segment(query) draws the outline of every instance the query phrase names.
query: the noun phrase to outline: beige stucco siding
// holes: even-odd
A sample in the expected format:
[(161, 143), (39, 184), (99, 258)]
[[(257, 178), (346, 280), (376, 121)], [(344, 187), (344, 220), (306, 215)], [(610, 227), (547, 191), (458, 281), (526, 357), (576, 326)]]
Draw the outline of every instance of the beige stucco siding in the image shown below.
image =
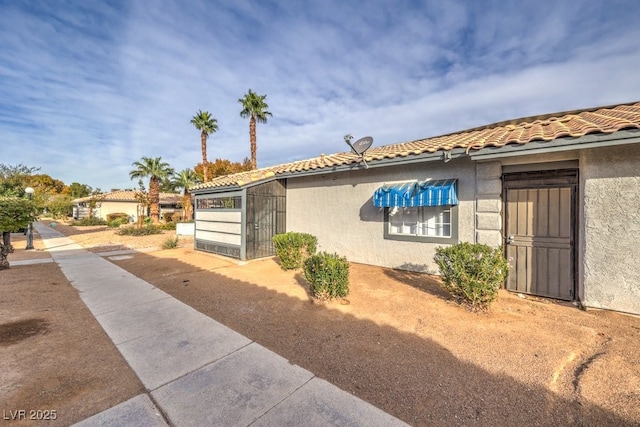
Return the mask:
[(320, 175), (289, 179), (287, 183), (287, 230), (311, 233), (318, 238), (319, 250), (334, 252), (347, 257), (350, 261), (388, 267), (437, 272), (433, 259), (437, 243), (389, 240), (384, 239), (384, 220), (383, 209), (374, 207), (372, 197), (376, 189), (383, 184), (415, 180), (457, 178), (459, 203), (458, 216), (458, 240), (473, 242), (475, 232), (474, 215), (475, 165), (467, 159), (447, 162), (437, 161), (390, 167)]
[(137, 202), (122, 202), (106, 201), (101, 204), (99, 211), (99, 217), (105, 219), (107, 218), (107, 215), (114, 213), (125, 213), (134, 218), (137, 217)]
[(621, 146), (586, 150), (581, 154), (581, 184), (584, 200), (581, 215), (583, 219), (580, 232), (582, 258), (578, 260), (583, 282), (584, 304), (588, 306), (611, 309), (627, 312), (640, 313), (640, 145)]

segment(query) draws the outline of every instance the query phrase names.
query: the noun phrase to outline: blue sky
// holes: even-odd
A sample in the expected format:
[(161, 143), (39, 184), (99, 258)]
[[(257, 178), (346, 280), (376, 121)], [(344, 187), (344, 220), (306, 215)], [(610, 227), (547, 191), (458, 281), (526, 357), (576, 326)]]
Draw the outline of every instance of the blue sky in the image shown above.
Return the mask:
[(189, 121), (199, 109), (209, 111), (218, 121), (219, 131), (208, 138), (208, 157), (239, 161), (249, 154), (248, 120), (241, 118), (238, 100), (250, 89), (264, 95), (273, 115), (266, 124), (258, 124), (258, 167), (263, 167), (347, 150), (343, 135), (373, 136), (375, 145), (384, 145), (444, 134), (508, 119), (640, 100), (640, 4), (637, 0), (441, 1), (371, 1), (124, 0), (120, 1), (0, 0), (0, 163), (40, 167), (42, 172), (69, 184), (75, 181), (103, 189), (137, 187), (129, 178), (132, 163), (144, 156), (161, 157), (179, 171), (201, 161), (199, 133)]

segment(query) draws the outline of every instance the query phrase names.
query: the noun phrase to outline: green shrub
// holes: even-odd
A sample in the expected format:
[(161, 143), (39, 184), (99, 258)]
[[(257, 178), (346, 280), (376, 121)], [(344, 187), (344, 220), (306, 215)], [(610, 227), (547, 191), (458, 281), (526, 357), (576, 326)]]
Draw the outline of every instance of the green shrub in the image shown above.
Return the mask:
[(129, 222), (129, 215), (125, 213), (109, 213), (111, 214), (107, 214), (106, 220), (108, 224), (109, 223), (114, 221), (117, 220), (121, 221), (121, 224), (125, 224)]
[(162, 214), (162, 220), (166, 222), (172, 222), (173, 212), (165, 212), (163, 213)]
[(346, 258), (338, 255), (323, 252), (311, 256), (304, 261), (304, 277), (309, 283), (312, 296), (318, 299), (324, 300), (341, 297), (342, 298), (347, 296), (349, 292), (349, 264)]
[(176, 223), (174, 222), (165, 222), (167, 223), (160, 224), (159, 227), (164, 230), (175, 230), (176, 228)]
[(178, 245), (178, 237), (177, 236), (173, 237), (168, 237), (162, 245), (162, 249), (172, 249), (177, 247)]
[(112, 228), (116, 228), (123, 224), (122, 220), (120, 219), (116, 219), (111, 221), (110, 221), (107, 223), (108, 227)]
[(161, 234), (163, 230), (159, 227), (152, 224), (150, 225), (146, 225), (139, 228), (135, 226), (122, 227), (115, 233), (120, 235), (137, 236), (151, 235), (156, 234)]
[(315, 254), (317, 245), (317, 238), (311, 234), (294, 232), (288, 232), (281, 234), (277, 234), (272, 239), (276, 253), (279, 259), (281, 268), (287, 270), (301, 268), (305, 260), (311, 255)]
[(507, 261), (502, 254), (502, 248), (493, 249), (486, 245), (463, 242), (446, 248), (438, 247), (434, 259), (439, 268), (442, 275), (444, 288), (460, 303), (469, 306), (473, 311), (485, 310), (496, 297), (507, 275), (509, 266)]
[(172, 212), (171, 220), (176, 223), (181, 221), (182, 219), (182, 214), (179, 212), (174, 212), (173, 214)]
[(94, 217), (90, 218), (84, 218), (70, 222), (72, 226), (90, 226), (103, 225), (107, 225), (106, 221), (100, 218)]

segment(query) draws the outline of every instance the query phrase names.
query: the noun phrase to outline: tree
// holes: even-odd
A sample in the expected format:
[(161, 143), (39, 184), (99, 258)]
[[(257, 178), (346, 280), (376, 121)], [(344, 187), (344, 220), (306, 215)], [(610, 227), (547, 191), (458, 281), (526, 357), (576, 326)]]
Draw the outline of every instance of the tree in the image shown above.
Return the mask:
[(100, 188), (96, 188), (96, 189), (91, 191), (90, 197), (87, 203), (88, 210), (88, 219), (90, 220), (92, 219), (94, 210), (100, 208), (102, 203), (105, 198), (105, 196)]
[(71, 196), (64, 194), (58, 194), (53, 196), (49, 199), (45, 205), (47, 210), (55, 219), (60, 218), (64, 218), (70, 214), (73, 209), (73, 205)]
[(46, 174), (35, 174), (30, 176), (27, 180), (29, 186), (34, 188), (38, 194), (42, 194), (46, 199), (49, 195), (62, 194), (65, 190), (65, 184), (61, 180), (55, 179), (50, 176)]
[(251, 163), (253, 169), (257, 169), (257, 152), (256, 129), (256, 122), (263, 123), (267, 123), (267, 116), (273, 116), (268, 110), (268, 106), (265, 100), (267, 95), (259, 95), (249, 89), (248, 93), (242, 98), (237, 101), (241, 104), (243, 108), (240, 114), (242, 118), (250, 118), (249, 131), (250, 135)]
[(183, 196), (181, 202), (183, 209), (183, 220), (188, 221), (192, 220), (193, 207), (192, 209), (190, 188), (197, 184), (199, 180), (195, 172), (191, 169), (185, 169), (175, 175), (172, 182), (175, 188), (179, 189), (183, 189)]
[(150, 205), (151, 201), (149, 194), (146, 190), (142, 179), (138, 179), (138, 185), (139, 189), (135, 191), (135, 198), (137, 202), (137, 228), (141, 228)]
[(91, 187), (85, 184), (81, 184), (77, 182), (73, 182), (69, 187), (69, 193), (72, 199), (81, 198), (86, 197), (90, 195), (92, 191)]
[(40, 169), (35, 167), (28, 167), (22, 164), (14, 166), (0, 163), (0, 196), (10, 196), (21, 197), (25, 194), (24, 189), (29, 186), (28, 181), (32, 174)]
[[(207, 173), (208, 181), (216, 177), (228, 175), (240, 172), (248, 171), (252, 170), (251, 162), (250, 159), (245, 157), (242, 162), (232, 162), (226, 159), (216, 159), (214, 163), (209, 162), (208, 164)], [(196, 175), (200, 176), (204, 173), (202, 163), (198, 163), (194, 168)]]
[(201, 145), (204, 182), (207, 182), (207, 166), (206, 147), (208, 136), (218, 130), (217, 120), (211, 116), (209, 112), (199, 110), (197, 114), (192, 118), (191, 122), (197, 129), (201, 131)]
[(160, 181), (165, 178), (175, 173), (168, 163), (162, 161), (161, 157), (152, 158), (148, 157), (142, 157), (141, 161), (135, 162), (131, 165), (135, 168), (129, 174), (131, 179), (149, 177), (150, 217), (155, 224), (159, 223), (159, 207), (160, 185)]
[(8, 254), (14, 251), (10, 241), (10, 233), (26, 228), (29, 224), (37, 219), (37, 209), (33, 201), (22, 197), (6, 196), (0, 196), (0, 230), (2, 233), (2, 240), (0, 243), (0, 270), (9, 268), (9, 263), (7, 259)]

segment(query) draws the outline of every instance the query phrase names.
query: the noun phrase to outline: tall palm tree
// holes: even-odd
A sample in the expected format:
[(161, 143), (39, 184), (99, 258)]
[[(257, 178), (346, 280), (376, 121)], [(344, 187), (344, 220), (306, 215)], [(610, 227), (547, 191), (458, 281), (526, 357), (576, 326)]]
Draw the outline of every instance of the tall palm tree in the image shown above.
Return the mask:
[(152, 158), (148, 157), (142, 157), (140, 161), (136, 161), (131, 165), (135, 168), (129, 174), (131, 179), (149, 177), (150, 216), (154, 223), (159, 223), (159, 209), (160, 187), (160, 181), (174, 174), (174, 172), (168, 163), (162, 161), (161, 157)]
[(199, 130), (201, 131), (201, 146), (203, 166), (203, 181), (207, 183), (207, 166), (206, 147), (208, 136), (218, 130), (217, 120), (211, 116), (210, 112), (199, 110), (197, 114), (191, 119), (191, 123)]
[(191, 203), (191, 199), (190, 188), (196, 185), (199, 181), (198, 177), (194, 170), (190, 169), (185, 169), (173, 176), (172, 182), (175, 188), (178, 189), (182, 188), (183, 190), (182, 204), (183, 208), (183, 220), (189, 221), (191, 219), (193, 211)]
[(267, 95), (259, 95), (249, 89), (248, 93), (242, 98), (237, 101), (242, 104), (243, 109), (240, 113), (241, 117), (245, 118), (250, 117), (250, 126), (251, 162), (252, 169), (257, 169), (257, 154), (256, 131), (256, 122), (263, 123), (267, 123), (267, 116), (273, 116), (268, 110), (268, 106), (265, 100)]

